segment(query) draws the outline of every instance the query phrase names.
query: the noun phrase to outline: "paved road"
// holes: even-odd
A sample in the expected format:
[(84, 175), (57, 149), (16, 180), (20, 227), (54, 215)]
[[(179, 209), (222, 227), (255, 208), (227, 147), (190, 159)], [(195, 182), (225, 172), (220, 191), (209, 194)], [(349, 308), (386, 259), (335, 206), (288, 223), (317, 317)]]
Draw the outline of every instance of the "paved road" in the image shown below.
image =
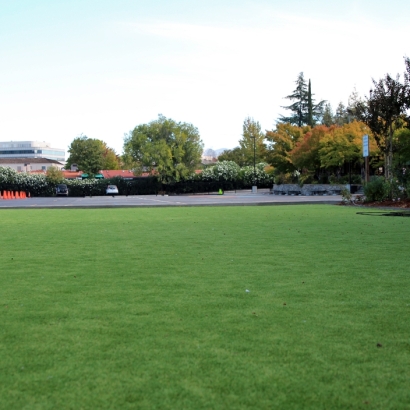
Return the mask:
[(204, 194), (169, 196), (141, 195), (135, 196), (118, 196), (114, 197), (108, 196), (82, 197), (54, 197), (46, 198), (40, 197), (25, 199), (6, 200), (0, 199), (0, 209), (15, 208), (102, 208), (137, 207), (192, 206), (224, 206), (265, 205), (306, 204), (336, 204), (341, 202), (341, 196), (298, 196), (276, 195), (269, 194), (269, 192), (260, 190), (257, 194), (253, 194), (249, 191), (227, 192), (223, 195), (212, 195)]

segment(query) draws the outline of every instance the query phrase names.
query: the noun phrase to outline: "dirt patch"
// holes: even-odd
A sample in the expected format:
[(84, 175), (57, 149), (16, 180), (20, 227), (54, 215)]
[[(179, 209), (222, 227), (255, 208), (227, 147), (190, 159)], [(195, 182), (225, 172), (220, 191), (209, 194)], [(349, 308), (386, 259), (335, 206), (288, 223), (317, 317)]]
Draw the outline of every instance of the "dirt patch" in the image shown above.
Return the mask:
[(372, 208), (383, 208), (404, 209), (410, 209), (410, 199), (396, 200), (375, 201), (373, 202), (363, 202), (363, 196), (357, 197), (358, 198), (353, 198), (352, 202), (342, 202), (338, 205), (347, 206), (356, 206)]
[(362, 206), (369, 207), (382, 207), (395, 208), (406, 209), (410, 209), (410, 199), (406, 199), (404, 200), (399, 200), (401, 201), (395, 200), (389, 200), (383, 201), (369, 202), (363, 203)]

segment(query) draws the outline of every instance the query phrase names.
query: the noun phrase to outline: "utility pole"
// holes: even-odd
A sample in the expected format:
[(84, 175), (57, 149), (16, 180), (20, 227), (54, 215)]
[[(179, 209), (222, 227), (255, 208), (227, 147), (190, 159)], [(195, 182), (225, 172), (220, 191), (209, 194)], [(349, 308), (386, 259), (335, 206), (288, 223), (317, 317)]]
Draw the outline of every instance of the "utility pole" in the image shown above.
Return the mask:
[(252, 193), (256, 193), (257, 192), (256, 179), (256, 136), (251, 136), (252, 139), (253, 137), (254, 145), (254, 169), (253, 180)]

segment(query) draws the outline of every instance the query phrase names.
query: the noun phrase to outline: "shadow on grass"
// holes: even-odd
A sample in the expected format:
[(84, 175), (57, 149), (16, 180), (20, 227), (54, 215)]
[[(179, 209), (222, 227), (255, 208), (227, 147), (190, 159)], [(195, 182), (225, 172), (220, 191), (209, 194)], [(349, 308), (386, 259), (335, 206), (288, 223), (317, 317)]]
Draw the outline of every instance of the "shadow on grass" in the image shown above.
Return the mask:
[(406, 217), (410, 217), (410, 211), (402, 211), (400, 212), (387, 212), (389, 213), (383, 212), (357, 212), (358, 215), (378, 216), (389, 216)]

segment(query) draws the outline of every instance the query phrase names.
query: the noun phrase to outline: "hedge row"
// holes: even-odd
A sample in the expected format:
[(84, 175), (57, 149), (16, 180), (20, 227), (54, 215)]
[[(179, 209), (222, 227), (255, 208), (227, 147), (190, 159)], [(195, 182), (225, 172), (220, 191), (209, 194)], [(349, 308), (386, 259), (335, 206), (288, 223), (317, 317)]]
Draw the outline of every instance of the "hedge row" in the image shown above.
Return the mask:
[[(215, 173), (215, 178), (211, 178), (208, 170), (206, 181), (201, 175), (193, 176), (190, 180), (177, 182), (170, 184), (161, 184), (156, 177), (138, 177), (132, 180), (125, 180), (121, 178), (103, 179), (67, 180), (61, 181), (68, 186), (69, 192), (69, 196), (77, 197), (82, 196), (98, 196), (106, 194), (106, 187), (110, 184), (117, 185), (120, 195), (142, 195), (157, 194), (162, 192), (170, 194), (199, 193), (216, 192), (220, 189), (224, 190), (237, 190), (250, 188), (253, 183), (250, 178), (240, 178), (239, 174), (235, 180), (229, 180)], [(36, 196), (47, 197), (55, 195), (55, 189), (56, 185), (47, 181), (46, 175), (35, 175), (23, 173), (19, 173), (10, 168), (4, 168), (0, 167), (0, 190), (19, 191), (24, 191), (34, 197)], [(259, 171), (257, 175), (257, 183), (260, 188), (268, 187), (272, 187), (272, 180), (263, 175)]]

